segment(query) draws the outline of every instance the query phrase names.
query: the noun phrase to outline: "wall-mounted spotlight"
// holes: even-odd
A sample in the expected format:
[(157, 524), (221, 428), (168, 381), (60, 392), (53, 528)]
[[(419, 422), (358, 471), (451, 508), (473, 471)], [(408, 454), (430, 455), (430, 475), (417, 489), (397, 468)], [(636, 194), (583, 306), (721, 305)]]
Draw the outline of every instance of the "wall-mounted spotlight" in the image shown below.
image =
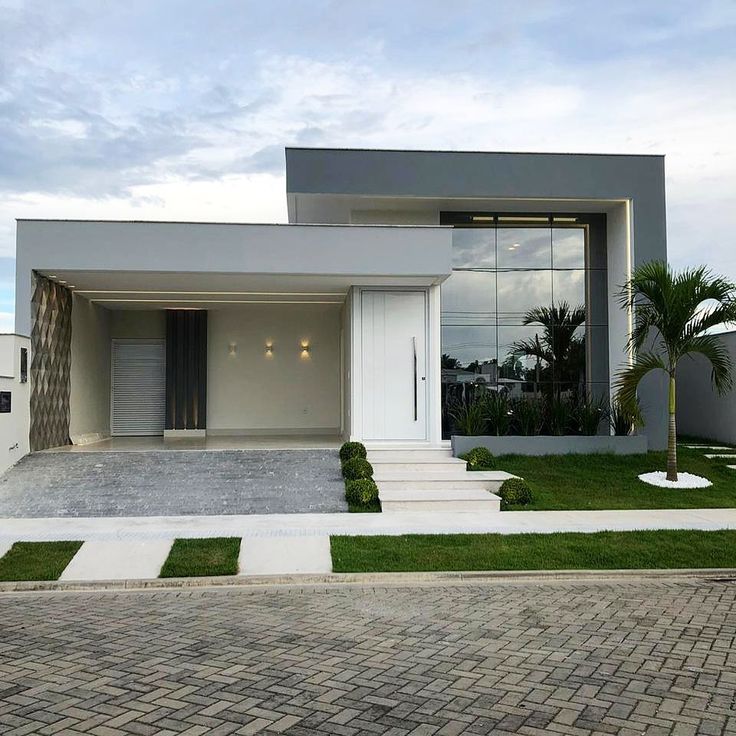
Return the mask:
[(265, 346), (265, 353), (267, 357), (272, 357), (273, 355), (273, 343), (270, 341), (268, 341)]
[(237, 344), (233, 342), (231, 342), (230, 344), (229, 342), (228, 352), (230, 356), (235, 356), (237, 353)]
[(311, 347), (308, 340), (302, 340), (300, 345), (301, 349), (301, 359), (306, 359), (310, 357)]

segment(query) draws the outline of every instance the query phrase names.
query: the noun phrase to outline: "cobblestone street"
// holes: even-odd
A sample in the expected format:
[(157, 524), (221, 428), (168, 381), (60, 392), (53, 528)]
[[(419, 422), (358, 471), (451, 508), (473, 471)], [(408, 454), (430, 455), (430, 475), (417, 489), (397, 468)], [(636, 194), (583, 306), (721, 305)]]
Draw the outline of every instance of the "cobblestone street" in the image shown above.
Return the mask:
[(474, 734), (736, 734), (736, 582), (623, 578), (615, 581), (518, 582), (437, 586), (197, 589), (175, 591), (0, 594), (0, 732), (4, 734), (228, 734), (233, 733), (441, 735)]

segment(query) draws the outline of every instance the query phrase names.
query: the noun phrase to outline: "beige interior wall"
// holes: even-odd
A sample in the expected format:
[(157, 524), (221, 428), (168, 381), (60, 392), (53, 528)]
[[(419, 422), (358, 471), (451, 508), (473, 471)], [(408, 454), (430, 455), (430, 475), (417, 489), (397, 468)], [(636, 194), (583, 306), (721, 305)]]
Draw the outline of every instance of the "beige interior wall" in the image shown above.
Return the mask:
[[(338, 433), (341, 425), (340, 376), (340, 344), (341, 304), (255, 304), (240, 308), (210, 309), (208, 320), (208, 434), (313, 433)], [(301, 349), (301, 341), (308, 341), (311, 350), (305, 355)], [(267, 355), (266, 346), (270, 342), (273, 346), (273, 354)]]
[(166, 330), (165, 315), (165, 310), (120, 310), (111, 312), (111, 338), (164, 339)]
[(72, 305), (70, 419), (69, 434), (73, 443), (79, 444), (110, 436), (110, 334), (111, 312), (75, 294)]

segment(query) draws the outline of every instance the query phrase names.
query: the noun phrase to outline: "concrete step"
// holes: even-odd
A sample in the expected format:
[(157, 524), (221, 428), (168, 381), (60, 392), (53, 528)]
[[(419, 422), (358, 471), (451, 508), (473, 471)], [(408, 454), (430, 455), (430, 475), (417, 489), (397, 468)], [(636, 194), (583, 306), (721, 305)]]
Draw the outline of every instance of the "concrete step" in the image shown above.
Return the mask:
[(427, 511), (456, 512), (486, 512), (495, 513), (500, 511), (500, 498), (494, 494), (484, 490), (466, 490), (446, 491), (427, 489), (417, 489), (415, 490), (381, 490), (380, 496), (383, 513), (398, 512)]
[(410, 490), (433, 489), (449, 491), (454, 490), (469, 490), (473, 489), (491, 491), (497, 490), (506, 479), (514, 477), (510, 474), (502, 471), (487, 471), (433, 472), (424, 470), (412, 472), (387, 471), (383, 472), (374, 467), (374, 478), (380, 490)]
[(466, 472), (466, 462), (457, 458), (449, 457), (429, 458), (421, 460), (412, 459), (408, 460), (376, 459), (369, 456), (369, 460), (373, 466), (375, 471), (380, 473), (391, 472), (411, 472), (411, 473), (424, 471), (439, 472)]
[(416, 462), (441, 458), (453, 458), (452, 452), (451, 448), (431, 447), (423, 447), (395, 448), (388, 448), (384, 447), (380, 448), (368, 448), (368, 459), (372, 462), (388, 461), (409, 462)]

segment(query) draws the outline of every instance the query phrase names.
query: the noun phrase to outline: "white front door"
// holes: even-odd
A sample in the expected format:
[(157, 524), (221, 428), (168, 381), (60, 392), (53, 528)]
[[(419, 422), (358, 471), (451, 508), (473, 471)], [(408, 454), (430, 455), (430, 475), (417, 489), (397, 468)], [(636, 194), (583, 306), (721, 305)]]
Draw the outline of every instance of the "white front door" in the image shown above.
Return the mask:
[(426, 291), (378, 291), (364, 290), (361, 294), (362, 416), (362, 435), (364, 440), (422, 440), (427, 438), (427, 410)]

